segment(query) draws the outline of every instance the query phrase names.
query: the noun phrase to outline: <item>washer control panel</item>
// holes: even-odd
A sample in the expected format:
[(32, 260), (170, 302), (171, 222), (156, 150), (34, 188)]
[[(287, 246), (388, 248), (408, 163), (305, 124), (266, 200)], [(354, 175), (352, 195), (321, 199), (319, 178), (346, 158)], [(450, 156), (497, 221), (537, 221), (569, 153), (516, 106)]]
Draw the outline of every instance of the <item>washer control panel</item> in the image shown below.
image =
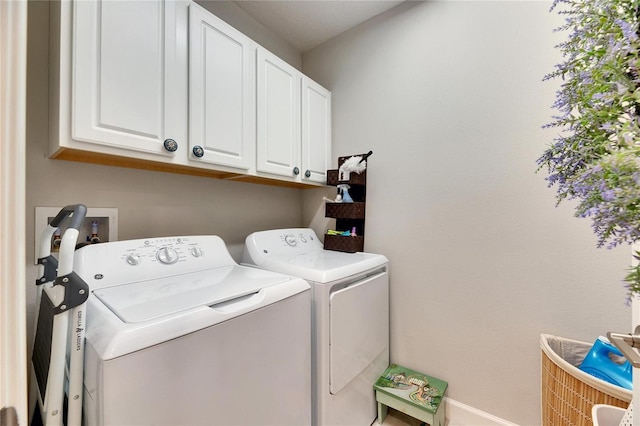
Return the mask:
[(229, 254), (224, 242), (218, 236), (187, 236), (181, 237), (154, 238), (112, 242), (90, 245), (81, 248), (75, 252), (74, 267), (76, 271), (93, 289), (101, 287), (182, 274), (213, 268), (238, 265)]
[(174, 238), (164, 238), (140, 240), (135, 244), (130, 247), (123, 247), (123, 252), (121, 256), (125, 263), (131, 266), (138, 266), (150, 262), (165, 265), (173, 265), (179, 262), (188, 262), (192, 259), (205, 257), (207, 250), (203, 248), (201, 243), (197, 241), (193, 241), (188, 237), (178, 237)]

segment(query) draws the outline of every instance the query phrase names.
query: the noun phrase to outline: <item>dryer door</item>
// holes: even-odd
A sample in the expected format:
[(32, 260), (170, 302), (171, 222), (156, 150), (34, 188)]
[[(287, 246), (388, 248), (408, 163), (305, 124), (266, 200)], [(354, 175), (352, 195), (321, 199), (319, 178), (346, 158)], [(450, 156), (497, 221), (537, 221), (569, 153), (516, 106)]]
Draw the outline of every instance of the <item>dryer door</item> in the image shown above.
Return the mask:
[(366, 278), (331, 294), (330, 299), (330, 392), (335, 395), (347, 384), (361, 373), (383, 351), (388, 351), (389, 339), (389, 281), (387, 271)]

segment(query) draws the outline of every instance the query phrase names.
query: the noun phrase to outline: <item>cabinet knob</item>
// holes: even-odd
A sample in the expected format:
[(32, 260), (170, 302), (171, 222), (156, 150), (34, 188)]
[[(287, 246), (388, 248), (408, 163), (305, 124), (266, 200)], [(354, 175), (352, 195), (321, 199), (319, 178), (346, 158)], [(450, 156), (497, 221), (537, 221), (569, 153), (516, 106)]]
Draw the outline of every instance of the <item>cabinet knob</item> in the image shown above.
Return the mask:
[(164, 148), (169, 152), (174, 152), (178, 149), (178, 145), (176, 141), (172, 139), (169, 138), (164, 140)]
[(294, 167), (293, 170), (293, 174), (297, 176), (298, 175), (300, 174), (300, 171), (298, 167)]
[(306, 170), (305, 173), (305, 177), (308, 178), (312, 175), (311, 174), (310, 170)]
[(204, 150), (201, 146), (197, 145), (193, 147), (192, 151), (194, 156), (200, 158), (204, 156)]

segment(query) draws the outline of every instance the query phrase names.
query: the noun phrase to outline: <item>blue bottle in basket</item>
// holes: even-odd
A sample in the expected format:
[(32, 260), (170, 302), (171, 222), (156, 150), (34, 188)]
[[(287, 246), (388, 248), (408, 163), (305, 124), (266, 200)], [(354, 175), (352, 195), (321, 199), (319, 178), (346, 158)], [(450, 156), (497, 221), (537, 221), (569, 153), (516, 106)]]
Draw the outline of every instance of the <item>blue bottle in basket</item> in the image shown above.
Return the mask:
[(578, 368), (588, 374), (605, 381), (627, 389), (632, 390), (632, 366), (630, 362), (626, 360), (620, 351), (604, 337), (602, 336), (597, 339), (582, 363)]

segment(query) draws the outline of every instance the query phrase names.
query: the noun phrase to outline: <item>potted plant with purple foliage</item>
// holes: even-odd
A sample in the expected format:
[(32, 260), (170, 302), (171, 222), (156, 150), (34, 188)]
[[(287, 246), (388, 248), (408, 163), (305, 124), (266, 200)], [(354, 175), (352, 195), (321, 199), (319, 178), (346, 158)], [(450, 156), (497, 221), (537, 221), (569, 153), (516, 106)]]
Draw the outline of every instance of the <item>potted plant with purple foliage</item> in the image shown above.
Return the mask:
[[(546, 127), (558, 128), (561, 132), (538, 160), (539, 169), (547, 167), (549, 186), (556, 186), (556, 201), (577, 200), (576, 216), (591, 219), (598, 246), (611, 248), (626, 243), (640, 242), (640, 39), (639, 35), (640, 5), (639, 0), (555, 0), (551, 9), (565, 16), (565, 24), (558, 29), (569, 33), (567, 40), (557, 46), (563, 54), (563, 60), (544, 80), (561, 78), (561, 86), (557, 93), (554, 108), (557, 112)], [(625, 279), (630, 296), (640, 295), (640, 264), (631, 268)], [(640, 261), (640, 251), (633, 254)]]
[[(577, 202), (575, 216), (591, 219), (598, 246), (611, 248), (623, 244), (640, 243), (640, 0), (555, 0), (551, 9), (564, 16), (566, 22), (558, 30), (569, 32), (567, 40), (557, 46), (563, 55), (563, 61), (544, 79), (562, 79), (553, 107), (557, 112), (546, 127), (559, 129), (559, 134), (538, 160), (539, 169), (547, 167), (549, 186), (555, 186), (557, 202), (572, 200)], [(640, 311), (640, 251), (633, 249), (633, 255), (637, 261), (630, 269), (625, 278), (633, 311)], [(636, 368), (640, 365), (640, 354), (633, 349), (635, 339), (640, 337), (640, 327), (636, 327), (633, 335), (615, 335), (615, 343)], [(626, 412), (624, 421), (630, 417), (632, 411), (640, 412), (640, 379), (634, 377), (633, 402)], [(638, 367), (633, 375), (638, 376)], [(594, 422), (598, 414), (594, 411)]]

